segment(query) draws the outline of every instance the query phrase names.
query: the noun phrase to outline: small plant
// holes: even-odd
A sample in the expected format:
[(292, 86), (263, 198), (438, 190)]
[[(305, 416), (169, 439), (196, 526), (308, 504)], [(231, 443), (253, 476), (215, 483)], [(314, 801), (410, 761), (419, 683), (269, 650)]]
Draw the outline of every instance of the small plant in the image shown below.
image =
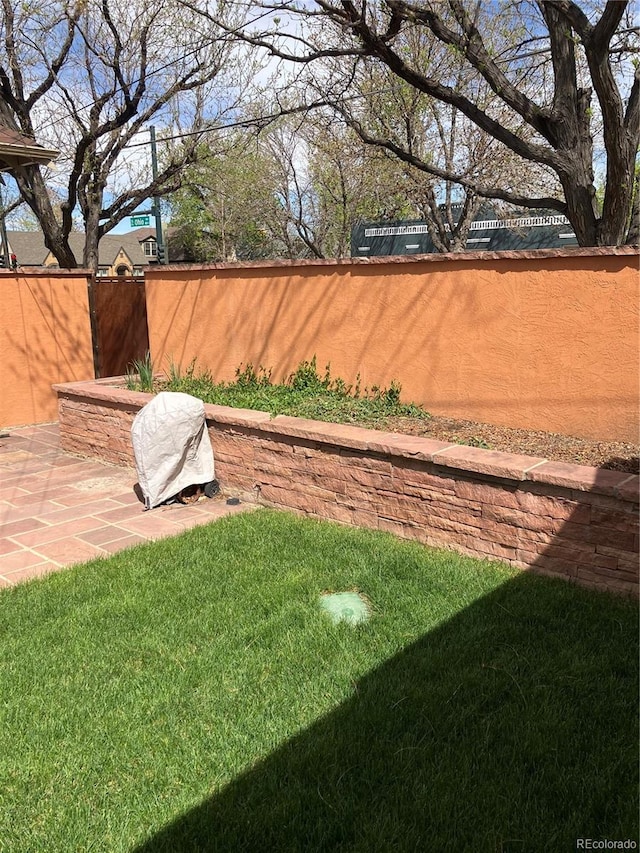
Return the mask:
[(317, 372), (317, 365), (315, 354), (310, 361), (302, 361), (299, 365), (294, 373), (289, 376), (286, 383), (289, 387), (296, 391), (316, 391), (329, 388), (331, 384), (330, 373), (330, 364), (326, 365), (324, 378), (320, 378)]
[(154, 367), (150, 352), (148, 349), (142, 359), (135, 359), (127, 370), (126, 377), (126, 387), (130, 390), (140, 390), (144, 392), (153, 392), (154, 388)]
[[(200, 380), (204, 377), (210, 377), (209, 370), (196, 373), (196, 365), (197, 359), (194, 357), (183, 372), (181, 364), (176, 364), (172, 357), (168, 362), (168, 375), (167, 386), (179, 385), (182, 383), (188, 383)], [(167, 390), (173, 390), (175, 389), (167, 387)]]
[(490, 445), (483, 439), (479, 437), (473, 436), (466, 441), (467, 445), (480, 448), (486, 449), (490, 449)]
[[(353, 386), (345, 383), (343, 379), (339, 378), (333, 380), (331, 387), (332, 391), (340, 396), (351, 396)], [(354, 397), (357, 395), (353, 395)]]
[(172, 358), (169, 362), (167, 372), (168, 380), (156, 382), (156, 390), (161, 390), (186, 393), (199, 398), (203, 399), (207, 389), (214, 384), (211, 373), (208, 369), (198, 370), (196, 366), (197, 361), (194, 357), (184, 371), (180, 364), (176, 364)]
[(172, 383), (180, 382), (183, 378), (182, 369), (180, 364), (174, 361), (173, 356), (168, 359), (168, 365), (167, 370), (168, 372), (169, 382)]
[(453, 440), (458, 444), (475, 447), (483, 449), (491, 449), (490, 445), (481, 438), (476, 436), (461, 438), (458, 436), (453, 436)]
[(353, 397), (357, 399), (360, 397), (361, 387), (361, 375), (359, 372), (356, 376), (356, 381), (355, 386), (353, 390)]
[(261, 364), (256, 372), (252, 363), (247, 363), (244, 368), (240, 365), (235, 371), (235, 383), (238, 387), (245, 388), (252, 388), (254, 389), (268, 387), (271, 385), (271, 380), (272, 370), (267, 371)]

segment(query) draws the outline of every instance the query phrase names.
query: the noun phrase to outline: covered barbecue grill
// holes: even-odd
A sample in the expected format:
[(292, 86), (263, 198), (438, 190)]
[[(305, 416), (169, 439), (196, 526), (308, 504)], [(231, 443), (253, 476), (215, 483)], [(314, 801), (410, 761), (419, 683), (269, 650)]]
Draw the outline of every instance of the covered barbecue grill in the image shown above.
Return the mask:
[(202, 401), (188, 394), (176, 392), (161, 392), (142, 408), (133, 421), (131, 430), (134, 455), (139, 484), (147, 509), (151, 509), (177, 496), (184, 490), (197, 485), (205, 486), (214, 480), (214, 459), (206, 423), (204, 405)]

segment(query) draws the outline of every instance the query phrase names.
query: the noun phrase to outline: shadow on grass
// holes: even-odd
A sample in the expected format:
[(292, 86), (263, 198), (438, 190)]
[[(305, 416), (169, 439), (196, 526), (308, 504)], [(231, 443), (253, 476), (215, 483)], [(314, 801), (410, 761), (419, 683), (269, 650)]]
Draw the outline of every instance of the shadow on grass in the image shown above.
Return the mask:
[(637, 635), (635, 606), (565, 584), (522, 574), (481, 599), (353, 684), (352, 698), (284, 744), (232, 782), (138, 847), (136, 853), (174, 851), (574, 851), (577, 838), (637, 839)]

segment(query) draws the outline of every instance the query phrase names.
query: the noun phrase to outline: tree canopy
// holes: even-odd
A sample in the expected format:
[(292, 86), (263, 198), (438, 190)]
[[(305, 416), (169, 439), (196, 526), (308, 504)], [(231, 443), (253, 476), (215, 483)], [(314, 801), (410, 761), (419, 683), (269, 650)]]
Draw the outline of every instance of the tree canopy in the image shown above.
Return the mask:
[[(419, 0), (318, 0), (310, 2), (263, 3), (270, 15), (259, 14), (254, 3), (245, 7), (245, 26), (233, 32), (296, 68), (295, 79), (313, 92), (313, 101), (331, 105), (355, 129), (366, 143), (387, 149), (408, 165), (477, 195), (529, 208), (551, 208), (568, 216), (581, 245), (612, 245), (638, 240), (638, 187), (634, 171), (640, 138), (640, 68), (638, 64), (638, 29), (633, 20), (633, 6), (624, 0), (596, 3), (567, 0)], [(401, 82), (436, 106), (442, 123), (451, 127), (455, 116), (482, 134), (500, 163), (507, 153), (518, 166), (490, 171), (416, 149), (410, 139), (361, 119), (362, 82), (371, 74)], [(200, 7), (202, 15), (225, 26), (210, 10)], [(531, 181), (532, 172), (544, 180)]]
[[(199, 130), (226, 114), (233, 115), (253, 70), (250, 62), (233, 62), (231, 41), (224, 32), (202, 27), (202, 21), (178, 3), (148, 4), (136, 0), (56, 0), (43, 4), (32, 0), (0, 0), (0, 34), (6, 53), (0, 61), (0, 123), (51, 144), (62, 152), (52, 172), (37, 166), (25, 166), (12, 172), (20, 194), (39, 222), (46, 244), (64, 268), (77, 266), (67, 239), (79, 210), (86, 235), (83, 265), (96, 268), (98, 240), (149, 197), (177, 189), (185, 166), (196, 157)], [(162, 145), (157, 174), (152, 176), (147, 129), (156, 120), (165, 130), (188, 129), (192, 135), (178, 145)]]
[[(14, 171), (17, 190), (44, 232), (45, 243), (64, 267), (77, 265), (67, 239), (79, 215), (86, 235), (83, 265), (96, 268), (98, 239), (150, 198), (180, 191), (181, 215), (195, 217), (205, 200), (211, 221), (201, 249), (217, 232), (222, 256), (233, 217), (255, 223), (255, 233), (234, 238), (238, 258), (246, 252), (320, 256), (345, 254), (349, 225), (361, 218), (423, 215), (439, 251), (464, 249), (467, 230), (484, 198), (522, 208), (549, 208), (566, 215), (583, 247), (638, 242), (640, 211), (637, 158), (640, 135), (640, 52), (637, 13), (629, 0), (313, 0), (175, 0), (150, 6), (139, 0), (0, 0), (0, 36), (6, 51), (0, 62), (0, 122), (63, 152), (53, 169), (27, 165)], [(263, 128), (251, 162), (235, 175), (230, 156), (208, 131), (225, 123)], [(146, 130), (157, 123), (160, 148), (157, 172), (152, 175)], [(268, 90), (268, 101), (254, 102), (257, 89)], [(216, 180), (219, 187), (218, 197), (202, 180)], [(203, 155), (208, 162), (200, 172), (192, 168)], [(220, 203), (232, 193), (235, 211)]]
[(190, 257), (197, 261), (253, 260), (263, 258), (340, 257), (349, 256), (351, 228), (358, 221), (392, 217), (414, 217), (420, 215), (420, 207), (412, 199), (416, 192), (415, 181), (405, 174), (402, 164), (383, 152), (364, 145), (349, 127), (326, 116), (315, 114), (304, 119), (297, 116), (281, 118), (259, 133), (237, 130), (227, 134), (222, 153), (219, 141), (212, 151), (204, 142), (197, 163), (186, 170), (181, 188), (170, 200), (172, 228)]

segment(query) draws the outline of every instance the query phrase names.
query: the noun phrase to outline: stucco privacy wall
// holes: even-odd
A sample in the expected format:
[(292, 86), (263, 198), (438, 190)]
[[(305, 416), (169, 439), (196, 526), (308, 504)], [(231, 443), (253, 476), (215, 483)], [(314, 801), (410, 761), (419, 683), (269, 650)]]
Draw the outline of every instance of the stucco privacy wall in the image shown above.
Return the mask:
[(53, 382), (80, 380), (94, 377), (93, 357), (88, 298), (88, 275), (85, 270), (0, 273), (0, 428), (57, 420), (57, 398), (51, 387)]
[[(479, 557), (499, 558), (509, 564), (619, 592), (638, 592), (638, 526), (639, 476), (620, 472), (571, 465), (365, 429), (215, 406), (205, 407), (218, 476), (224, 489), (272, 505), (350, 524), (384, 530), (429, 544), (444, 546)], [(99, 382), (58, 385), (60, 431), (63, 449), (119, 464), (133, 464), (130, 430), (134, 415), (152, 397)]]
[(170, 358), (185, 366), (195, 357), (199, 366), (210, 368), (217, 379), (231, 379), (241, 362), (273, 368), (276, 380), (290, 374), (301, 361), (316, 354), (320, 370), (330, 361), (332, 373), (352, 383), (360, 373), (362, 384), (388, 386), (393, 379), (401, 382), (404, 399), (421, 403), (432, 413), (599, 439), (638, 440), (638, 251), (630, 247), (618, 249), (579, 249), (389, 258), (152, 268), (145, 271), (150, 348), (158, 368)]

